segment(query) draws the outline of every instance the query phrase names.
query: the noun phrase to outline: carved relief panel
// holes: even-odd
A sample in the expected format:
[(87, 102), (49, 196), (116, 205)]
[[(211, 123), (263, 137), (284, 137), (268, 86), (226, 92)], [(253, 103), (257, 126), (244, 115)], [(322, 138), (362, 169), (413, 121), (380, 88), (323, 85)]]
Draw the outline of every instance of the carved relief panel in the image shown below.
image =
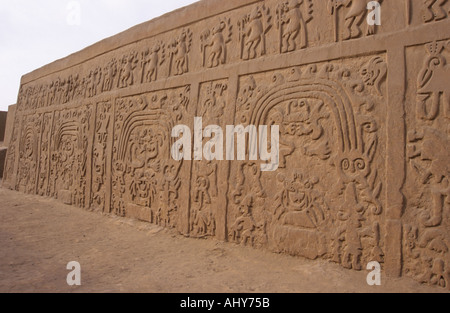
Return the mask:
[[(55, 197), (68, 204), (146, 221), (165, 227), (176, 228), (183, 234), (196, 238), (213, 238), (293, 255), (331, 260), (345, 267), (360, 270), (369, 262), (377, 261), (392, 272), (400, 271), (422, 282), (450, 288), (449, 192), (450, 95), (449, 84), (450, 39), (404, 47), (429, 37), (450, 38), (445, 32), (450, 10), (450, 0), (403, 0), (381, 1), (382, 25), (368, 25), (368, 0), (267, 0), (262, 1), (244, 1), (232, 9), (227, 1), (227, 10), (213, 9), (214, 14), (194, 14), (178, 25), (164, 26), (165, 17), (136, 32), (131, 31), (132, 42), (119, 35), (120, 48), (111, 43), (111, 50), (93, 49), (58, 63), (25, 76), (18, 96), (16, 117), (6, 161), (4, 185), (23, 192)], [(251, 158), (250, 138), (246, 137), (246, 161), (210, 161), (205, 158), (205, 149), (214, 154), (213, 143), (220, 140), (211, 125), (216, 125), (225, 133), (227, 125), (254, 126), (259, 136), (262, 124), (269, 127), (267, 150), (272, 144), (279, 143), (278, 170), (271, 172), (262, 171), (261, 165), (268, 166), (267, 162)], [(177, 139), (171, 137), (173, 126), (184, 124), (195, 130), (194, 117), (201, 117), (203, 137), (202, 146), (202, 161), (174, 161), (170, 148)], [(406, 118), (402, 106), (403, 88), (403, 50), (406, 54)], [(270, 126), (279, 125), (280, 135), (278, 142), (270, 137)], [(388, 61), (396, 66), (395, 76), (388, 81)], [(402, 131), (406, 119), (406, 159), (403, 155), (405, 144)], [(404, 171), (407, 179), (401, 191)], [(235, 140), (234, 153), (239, 148)]]
[(18, 169), (15, 190), (25, 193), (34, 194), (36, 186), (36, 173), (38, 164), (40, 135), (42, 122), (41, 115), (36, 114), (32, 115), (25, 115), (21, 117), (22, 121), (22, 128), (18, 144), (19, 152)]
[(109, 182), (111, 178), (111, 165), (110, 161), (111, 149), (111, 141), (112, 143), (111, 133), (113, 126), (113, 109), (112, 102), (108, 101), (108, 102), (97, 103), (92, 157), (91, 185), (92, 190), (90, 202), (90, 209), (109, 212), (109, 203), (108, 199), (110, 196)]
[(92, 132), (94, 112), (92, 104), (90, 104), (74, 109), (68, 109), (54, 112), (52, 134), (50, 145), (50, 154), (49, 177), (47, 190), (47, 194), (58, 199), (66, 204), (72, 205), (83, 208), (87, 208), (91, 189), (89, 178), (91, 174), (90, 170), (92, 147)]
[(331, 63), (315, 64), (267, 73), (262, 73), (241, 77), (236, 112), (236, 124), (251, 125), (280, 125), (279, 152), (279, 169), (273, 172), (261, 172), (260, 163), (251, 161), (233, 163), (230, 178), (228, 233), (229, 240), (241, 244), (258, 247), (265, 246), (275, 251), (304, 256), (313, 259), (320, 257), (333, 260), (347, 268), (362, 270), (362, 264), (375, 260), (383, 263), (383, 186), (384, 150), (385, 82), (387, 75), (385, 56), (380, 55)]
[(267, 34), (271, 29), (273, 25), (272, 15), (269, 7), (266, 7), (264, 3), (263, 5), (254, 7), (251, 12), (244, 15), (238, 22), (241, 57), (243, 60), (247, 60), (262, 56), (266, 54), (267, 48), (266, 38)]
[(189, 194), (189, 183), (181, 177), (189, 177), (190, 163), (185, 161), (179, 162), (172, 159), (170, 150), (174, 142), (171, 133), (174, 126), (192, 121), (192, 115), (188, 113), (190, 109), (190, 88), (186, 86), (171, 90), (166, 90), (128, 97), (118, 98), (115, 103), (114, 134), (114, 139), (112, 165), (112, 212), (120, 216), (132, 217), (167, 227), (176, 227), (180, 230), (184, 230), (182, 222), (187, 222), (187, 215), (188, 209), (181, 201), (180, 194)]
[[(227, 79), (218, 81), (207, 82), (200, 85), (199, 99), (196, 116), (202, 118), (202, 125), (197, 125), (199, 130), (203, 132), (202, 152), (203, 156), (203, 161), (193, 161), (191, 185), (190, 232), (190, 237), (212, 237), (216, 236), (216, 228), (218, 220), (218, 210), (225, 209), (219, 194), (221, 190), (219, 182), (226, 179), (226, 173), (223, 161), (217, 161), (214, 156), (220, 152), (216, 150), (218, 145), (223, 145), (222, 138), (218, 138), (217, 128), (224, 129), (226, 125), (225, 114), (227, 105), (228, 89)], [(212, 132), (209, 134), (205, 133), (206, 126)]]
[(210, 68), (216, 67), (220, 65), (226, 64), (227, 60), (227, 44), (232, 41), (233, 30), (233, 26), (230, 18), (218, 21), (217, 24), (210, 29), (206, 29), (200, 36), (202, 57), (202, 66)]
[(50, 163), (51, 159), (51, 155), (50, 151), (52, 136), (53, 113), (45, 113), (43, 115), (42, 130), (40, 135), (39, 154), (39, 158), (37, 171), (37, 181), (36, 194), (43, 196), (49, 196), (48, 190), (49, 184)]
[(408, 16), (410, 24), (417, 25), (428, 24), (444, 20), (449, 17), (450, 11), (450, 3), (446, 0), (405, 0), (406, 2), (408, 12)]
[(407, 149), (408, 162), (405, 195), (408, 200), (404, 218), (404, 239), (403, 251), (405, 258), (404, 272), (422, 282), (440, 286), (450, 289), (450, 189), (450, 86), (447, 81), (450, 74), (450, 40), (429, 43), (424, 46), (419, 46), (408, 48), (407, 53), (407, 73), (412, 79), (407, 92), (407, 107), (408, 144)]

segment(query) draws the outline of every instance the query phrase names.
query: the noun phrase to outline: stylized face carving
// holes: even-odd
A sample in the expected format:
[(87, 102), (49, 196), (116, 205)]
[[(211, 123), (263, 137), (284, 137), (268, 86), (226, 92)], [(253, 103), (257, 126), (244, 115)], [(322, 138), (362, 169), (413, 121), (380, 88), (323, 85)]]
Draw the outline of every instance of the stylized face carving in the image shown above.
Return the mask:
[(293, 192), (289, 192), (289, 200), (291, 205), (296, 211), (300, 211), (307, 207), (307, 199), (305, 191), (299, 190), (298, 189)]
[(338, 163), (339, 168), (346, 178), (350, 180), (356, 180), (362, 177), (367, 177), (370, 173), (370, 163), (368, 158), (357, 151), (353, 151), (353, 152), (349, 154), (345, 157), (341, 158), (339, 164)]
[(374, 83), (374, 72), (370, 70), (368, 70), (370, 69), (366, 66), (362, 68), (360, 74), (361, 72), (362, 78), (363, 80), (366, 85), (373, 85)]
[(289, 108), (288, 112), (290, 115), (289, 119), (293, 121), (300, 122), (304, 122), (308, 120), (310, 116), (310, 106), (309, 104), (306, 100), (302, 99), (301, 100), (297, 100), (289, 102)]
[(159, 153), (159, 137), (150, 129), (144, 129), (146, 130), (142, 130), (139, 134), (140, 138), (139, 139), (138, 138), (141, 151), (145, 153), (147, 158), (149, 159), (153, 159), (157, 157)]

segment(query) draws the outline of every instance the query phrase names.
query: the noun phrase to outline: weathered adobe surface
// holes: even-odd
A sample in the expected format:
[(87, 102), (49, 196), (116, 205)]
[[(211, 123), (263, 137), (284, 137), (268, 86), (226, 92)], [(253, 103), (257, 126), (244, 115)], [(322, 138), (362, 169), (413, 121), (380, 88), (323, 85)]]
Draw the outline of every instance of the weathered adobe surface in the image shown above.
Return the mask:
[[(449, 2), (415, 0), (381, 1), (382, 26), (368, 26), (366, 0), (337, 1), (230, 1), (210, 0), (197, 3), (131, 29), (26, 75), (22, 79), (5, 168), (4, 186), (26, 193), (57, 198), (68, 204), (134, 218), (176, 229), (185, 236), (217, 239), (313, 259), (323, 258), (360, 271), (371, 261), (379, 261), (388, 275), (395, 276), (408, 275), (424, 283), (450, 288), (449, 145), (450, 92), (449, 86), (450, 35)], [(170, 154), (172, 128), (180, 123), (193, 127), (194, 117), (203, 117), (203, 125), (280, 125), (280, 166), (276, 172), (260, 172), (260, 161), (174, 161)]]

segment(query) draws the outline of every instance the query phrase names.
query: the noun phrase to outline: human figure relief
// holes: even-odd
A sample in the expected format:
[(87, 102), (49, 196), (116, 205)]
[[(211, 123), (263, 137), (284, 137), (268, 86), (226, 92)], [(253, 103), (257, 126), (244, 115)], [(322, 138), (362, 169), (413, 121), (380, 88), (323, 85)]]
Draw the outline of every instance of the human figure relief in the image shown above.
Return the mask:
[[(277, 7), (277, 26), (280, 32), (280, 53), (292, 52), (298, 48), (302, 49), (306, 48), (308, 44), (306, 24), (312, 20), (313, 7), (312, 1), (309, 0), (289, 0), (288, 2), (282, 3)], [(305, 1), (307, 2), (307, 7), (304, 8)]]
[(179, 177), (179, 173), (182, 166), (172, 166), (166, 165), (163, 170), (164, 177), (162, 181), (161, 188), (163, 192), (163, 203), (170, 207), (176, 209), (178, 208), (177, 201), (179, 195), (178, 191), (181, 185), (181, 178)]
[(124, 88), (130, 86), (134, 84), (134, 71), (136, 68), (138, 63), (137, 52), (133, 52), (128, 55), (125, 55), (122, 60), (122, 67), (119, 76), (118, 87), (120, 88)]
[(169, 76), (174, 75), (181, 75), (189, 71), (189, 59), (188, 55), (190, 51), (192, 43), (192, 32), (188, 29), (183, 31), (179, 37), (172, 41), (172, 42), (169, 46), (170, 63), (169, 66)]
[(334, 242), (332, 259), (337, 262), (342, 264), (342, 266), (349, 269), (362, 270), (363, 238), (369, 238), (372, 249), (370, 255), (370, 260), (375, 260), (379, 262), (383, 262), (384, 253), (380, 246), (380, 227), (378, 222), (374, 222), (368, 225), (362, 225), (367, 224), (368, 218), (366, 211), (362, 210), (360, 205), (357, 200), (357, 190), (355, 184), (350, 184), (345, 193), (345, 200), (337, 214), (337, 218), (340, 223), (340, 227), (337, 227), (333, 236)]
[[(338, 28), (338, 12), (339, 8), (343, 7), (348, 8), (346, 14), (344, 18), (345, 22), (342, 39), (347, 40), (356, 38), (360, 37), (363, 33), (361, 29), (361, 25), (366, 18), (368, 13), (367, 7), (371, 0), (329, 0), (328, 5), (328, 9), (330, 14), (334, 15), (335, 19), (334, 23), (335, 29), (335, 37), (336, 43), (339, 39)], [(366, 36), (375, 34), (376, 30), (376, 25), (368, 25), (367, 29), (365, 34)], [(380, 0), (377, 2), (381, 4), (382, 0)]]
[(261, 56), (266, 54), (266, 35), (272, 26), (272, 17), (270, 13), (270, 10), (263, 5), (262, 7), (256, 6), (251, 13), (243, 17), (238, 23), (240, 31), (241, 51), (241, 58), (245, 60), (253, 59), (258, 56), (258, 47), (260, 47), (260, 51), (259, 55)]
[[(216, 26), (211, 29), (204, 32), (201, 36), (201, 49), (203, 56), (203, 66), (210, 68), (216, 67), (220, 65), (226, 63), (227, 55), (227, 49), (226, 44), (231, 41), (232, 31), (232, 26), (229, 18), (228, 20), (222, 21)], [(205, 55), (208, 54), (208, 57)]]
[(141, 64), (142, 70), (141, 83), (146, 82), (151, 82), (157, 80), (158, 71), (158, 67), (162, 65), (165, 61), (165, 45), (160, 42), (155, 45), (151, 50), (147, 50), (142, 53), (142, 59)]
[(248, 194), (239, 204), (239, 216), (231, 226), (230, 231), (230, 236), (232, 241), (239, 244), (248, 245), (253, 246), (255, 242), (255, 230), (260, 229), (265, 225), (258, 225), (253, 217), (252, 213), (252, 209), (254, 205), (254, 197), (252, 194)]

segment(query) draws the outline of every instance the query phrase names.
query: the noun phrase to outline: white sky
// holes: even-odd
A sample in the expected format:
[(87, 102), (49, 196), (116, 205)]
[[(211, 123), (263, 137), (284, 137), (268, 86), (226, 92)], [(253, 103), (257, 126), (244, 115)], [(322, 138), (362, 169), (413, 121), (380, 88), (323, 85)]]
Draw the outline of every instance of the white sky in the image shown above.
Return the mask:
[[(0, 111), (7, 111), (8, 105), (16, 103), (21, 76), (49, 63), (66, 56), (105, 38), (116, 34), (133, 26), (192, 3), (197, 0), (44, 0), (0, 0)], [(79, 24), (77, 26), (77, 5), (80, 9)]]

